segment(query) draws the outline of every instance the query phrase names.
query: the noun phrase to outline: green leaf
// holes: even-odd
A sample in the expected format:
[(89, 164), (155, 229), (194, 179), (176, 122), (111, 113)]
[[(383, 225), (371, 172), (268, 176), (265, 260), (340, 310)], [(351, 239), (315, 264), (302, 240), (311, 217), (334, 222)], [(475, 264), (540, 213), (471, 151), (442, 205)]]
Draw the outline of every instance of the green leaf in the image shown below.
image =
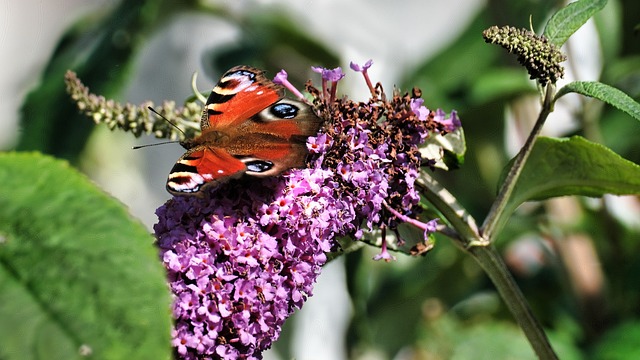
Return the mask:
[(623, 6), (620, 1), (612, 1), (594, 16), (594, 23), (596, 28), (601, 50), (603, 64), (607, 64), (604, 70), (612, 63), (617, 61), (623, 47), (624, 32), (623, 27), (624, 22), (623, 19), (624, 15)]
[(607, 103), (628, 114), (638, 120), (640, 120), (640, 104), (623, 92), (611, 86), (599, 82), (577, 81), (568, 84), (559, 90), (555, 97), (555, 100), (559, 99), (560, 97), (569, 93), (576, 93), (595, 98)]
[(464, 155), (466, 151), (466, 143), (463, 129), (460, 127), (454, 131), (445, 135), (435, 134), (431, 135), (420, 148), (420, 152), (423, 158), (437, 161), (433, 166), (444, 170), (457, 169), (464, 161)]
[(640, 357), (640, 349), (637, 345), (637, 339), (640, 338), (640, 325), (637, 321), (627, 320), (628, 321), (607, 331), (595, 347), (593, 359), (605, 359), (609, 360), (622, 359), (636, 359)]
[(138, 222), (131, 219), (124, 206), (104, 193), (65, 162), (35, 153), (5, 153), (0, 156), (0, 251), (0, 358), (8, 360), (53, 359), (170, 359), (170, 299), (164, 271), (158, 259), (158, 253), (147, 230)]
[[(524, 167), (504, 212), (506, 218), (523, 202), (533, 200), (542, 200), (554, 197), (570, 195), (579, 195), (597, 197), (607, 194), (623, 195), (634, 194), (640, 194), (640, 166), (621, 157), (614, 152), (602, 145), (590, 142), (582, 137), (575, 136), (568, 139), (557, 139), (541, 137), (537, 139), (529, 159)], [(504, 172), (503, 177), (511, 166), (510, 164)]]
[(498, 101), (512, 98), (527, 93), (535, 93), (537, 92), (527, 75), (521, 68), (501, 68), (497, 69), (490, 69), (483, 72), (471, 86), (470, 93), (470, 102), (477, 104), (485, 104), (492, 101)]
[[(489, 316), (491, 308), (495, 308), (499, 300), (495, 294), (487, 293), (477, 293), (469, 298), (455, 306), (452, 310), (433, 320), (423, 322), (419, 332), (418, 346), (434, 358), (449, 359), (490, 359), (494, 360), (509, 359), (537, 359), (525, 337), (513, 324), (497, 320)], [(582, 359), (580, 351), (570, 339), (564, 339), (549, 332), (551, 342), (560, 359)], [(459, 312), (463, 306), (470, 307), (470, 312), (477, 315), (475, 319), (466, 322), (454, 313)], [(476, 314), (485, 309), (483, 317)]]
[(615, 84), (617, 88), (622, 90), (631, 97), (636, 98), (640, 95), (640, 68), (640, 54), (637, 55), (629, 56), (607, 63), (606, 67), (603, 69), (602, 78), (607, 79), (606, 83)]
[(499, 54), (484, 43), (480, 35), (482, 31), (492, 24), (488, 21), (489, 16), (484, 12), (479, 12), (476, 16), (448, 46), (433, 56), (426, 59), (415, 68), (409, 70), (402, 78), (400, 89), (407, 90), (417, 87), (422, 90), (422, 98), (426, 99), (425, 105), (430, 108), (435, 107), (446, 109), (464, 109), (465, 100), (459, 98), (468, 94), (470, 89), (480, 76), (497, 62)]
[(551, 43), (559, 47), (563, 45), (571, 35), (583, 25), (595, 14), (603, 8), (607, 4), (607, 0), (581, 0), (571, 3), (554, 14), (547, 23), (544, 30), (543, 35), (548, 38)]

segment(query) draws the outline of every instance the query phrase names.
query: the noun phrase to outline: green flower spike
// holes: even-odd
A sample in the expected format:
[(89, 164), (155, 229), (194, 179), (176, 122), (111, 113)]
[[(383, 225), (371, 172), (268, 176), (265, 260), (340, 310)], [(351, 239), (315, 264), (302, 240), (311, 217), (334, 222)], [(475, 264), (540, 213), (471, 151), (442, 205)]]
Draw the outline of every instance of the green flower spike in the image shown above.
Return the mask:
[[(68, 70), (65, 76), (67, 91), (82, 113), (93, 119), (96, 124), (104, 123), (112, 130), (117, 128), (130, 132), (138, 137), (145, 133), (160, 138), (183, 141), (186, 137), (192, 137), (200, 131), (200, 119), (203, 107), (194, 101), (188, 102), (182, 107), (177, 107), (173, 101), (166, 101), (156, 108), (151, 100), (138, 105), (128, 103), (122, 104), (91, 93), (87, 87), (83, 84), (74, 72)], [(157, 112), (167, 119), (170, 123), (154, 114), (148, 108), (153, 107)], [(183, 132), (179, 131), (176, 126), (180, 128)]]
[(566, 56), (554, 45), (549, 42), (547, 38), (543, 36), (539, 36), (528, 30), (522, 29), (518, 29), (509, 26), (501, 27), (493, 26), (483, 31), (483, 37), (487, 43), (493, 43), (498, 44), (510, 52), (518, 55), (518, 62), (526, 67), (531, 79), (536, 79), (543, 87), (548, 83), (554, 84), (556, 81), (564, 76), (564, 68), (559, 64), (566, 60)]

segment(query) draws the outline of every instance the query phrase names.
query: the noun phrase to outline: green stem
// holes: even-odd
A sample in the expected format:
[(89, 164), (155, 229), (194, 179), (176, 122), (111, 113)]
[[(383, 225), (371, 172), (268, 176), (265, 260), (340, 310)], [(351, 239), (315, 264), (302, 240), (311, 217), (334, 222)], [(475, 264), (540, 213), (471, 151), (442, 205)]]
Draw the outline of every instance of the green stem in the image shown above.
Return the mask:
[(438, 210), (457, 232), (459, 239), (456, 239), (463, 248), (467, 248), (474, 245), (474, 242), (483, 241), (478, 235), (478, 228), (473, 217), (457, 202), (456, 198), (434, 179), (423, 172), (422, 173), (416, 183), (422, 194)]
[(538, 118), (530, 134), (522, 148), (516, 157), (498, 194), (481, 228), (480, 232), (482, 236), (486, 241), (491, 242), (499, 227), (503, 222), (504, 211), (524, 166), (533, 148), (535, 141), (552, 109), (553, 89), (553, 85), (547, 85), (542, 108)]
[(458, 237), (452, 237), (456, 243), (466, 250), (473, 256), (490, 278), (517, 322), (524, 332), (537, 356), (541, 359), (558, 359), (555, 354), (541, 325), (533, 315), (525, 298), (496, 250), (485, 238), (481, 237), (474, 220), (454, 196), (450, 193), (435, 180), (423, 172), (416, 183), (422, 194), (442, 215), (457, 233)]
[(502, 298), (526, 336), (539, 359), (558, 359), (542, 327), (533, 314), (526, 300), (496, 249), (492, 245), (482, 247), (477, 246), (469, 248), (470, 252), (490, 278), (500, 294)]

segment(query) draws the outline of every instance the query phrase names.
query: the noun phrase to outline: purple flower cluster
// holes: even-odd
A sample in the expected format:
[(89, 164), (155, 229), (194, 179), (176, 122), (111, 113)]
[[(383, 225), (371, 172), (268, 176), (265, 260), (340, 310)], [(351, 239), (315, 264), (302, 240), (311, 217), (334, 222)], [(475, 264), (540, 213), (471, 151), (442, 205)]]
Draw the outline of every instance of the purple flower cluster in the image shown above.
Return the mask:
[[(336, 237), (348, 235), (360, 238), (365, 231), (378, 227), (393, 229), (397, 223), (416, 214), (419, 195), (414, 186), (422, 161), (418, 149), (429, 133), (450, 131), (445, 121), (455, 123), (458, 119), (437, 119), (437, 113), (426, 110), (417, 96), (394, 94), (389, 101), (373, 96), (367, 103), (357, 103), (347, 99), (333, 100), (338, 82), (344, 75), (339, 68), (333, 70), (317, 69), (323, 76), (323, 88), (319, 90), (308, 84), (307, 90), (314, 96), (314, 107), (327, 122), (318, 136), (307, 139), (310, 156), (309, 168), (291, 170), (278, 177), (262, 179), (242, 179), (224, 184), (201, 197), (175, 197), (157, 210), (159, 220), (154, 229), (174, 297), (173, 313), (176, 320), (173, 336), (173, 343), (177, 356), (184, 359), (257, 359), (278, 337), (284, 320), (312, 294), (313, 284), (327, 259), (325, 254), (337, 249)], [(392, 260), (383, 241), (383, 251), (376, 259)], [(286, 73), (280, 72), (276, 81), (288, 87)], [(424, 233), (436, 231), (434, 221)], [(366, 75), (370, 62), (359, 68)], [(383, 89), (377, 85), (372, 94)]]
[(164, 264), (168, 271), (171, 289), (175, 297), (173, 311), (176, 320), (173, 344), (180, 358), (189, 359), (213, 358), (236, 359), (260, 358), (260, 353), (277, 338), (284, 320), (311, 295), (313, 283), (326, 259), (325, 253), (331, 250), (331, 237), (327, 236), (326, 217), (315, 217), (318, 205), (315, 200), (323, 196), (316, 179), (323, 183), (321, 171), (309, 177), (310, 169), (291, 173), (282, 179), (266, 179), (250, 184), (235, 182), (224, 185), (207, 200), (195, 197), (175, 197), (157, 210), (159, 221), (155, 229)]

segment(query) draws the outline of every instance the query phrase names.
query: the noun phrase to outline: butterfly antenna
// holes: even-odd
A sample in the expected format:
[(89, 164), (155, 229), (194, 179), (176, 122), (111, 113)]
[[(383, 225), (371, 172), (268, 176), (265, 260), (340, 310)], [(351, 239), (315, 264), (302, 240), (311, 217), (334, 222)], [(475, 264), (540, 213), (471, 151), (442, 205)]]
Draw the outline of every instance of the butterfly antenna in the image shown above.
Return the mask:
[[(184, 135), (186, 136), (185, 132), (181, 129), (175, 124), (168, 119), (150, 106), (147, 106), (149, 110), (163, 119), (172, 126)], [(178, 143), (181, 141), (164, 141), (166, 142), (162, 142), (153, 144), (148, 144), (136, 146), (133, 146), (132, 149), (138, 149), (153, 146), (167, 144), (174, 143)]]
[(180, 132), (186, 137), (186, 133), (181, 129), (174, 123), (168, 119), (163, 115), (158, 112), (150, 106), (148, 106), (148, 109), (152, 112), (159, 116), (159, 117), (163, 119), (172, 126)]
[(133, 146), (132, 149), (137, 149), (154, 146), (167, 144), (174, 143), (179, 143), (179, 141), (166, 141), (164, 142), (156, 143), (152, 144), (148, 144), (136, 146)]

